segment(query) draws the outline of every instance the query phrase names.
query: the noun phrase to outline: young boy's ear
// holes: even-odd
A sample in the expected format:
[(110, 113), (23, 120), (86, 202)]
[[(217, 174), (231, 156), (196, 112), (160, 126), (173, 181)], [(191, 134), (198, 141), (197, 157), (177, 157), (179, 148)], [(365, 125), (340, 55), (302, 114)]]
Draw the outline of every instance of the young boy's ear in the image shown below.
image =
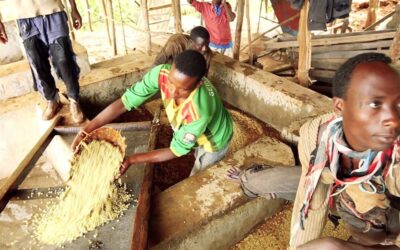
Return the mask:
[(334, 109), (336, 114), (341, 116), (343, 111), (344, 104), (344, 100), (343, 99), (338, 97), (334, 97), (333, 100)]

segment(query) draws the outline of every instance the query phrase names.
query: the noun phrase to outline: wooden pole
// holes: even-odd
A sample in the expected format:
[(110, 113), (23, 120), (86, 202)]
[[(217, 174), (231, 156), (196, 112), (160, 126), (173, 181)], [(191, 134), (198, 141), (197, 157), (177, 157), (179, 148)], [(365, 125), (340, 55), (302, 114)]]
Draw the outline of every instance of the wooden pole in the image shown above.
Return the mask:
[(89, 29), (92, 33), (93, 31), (92, 26), (91, 15), (89, 3), (89, 0), (85, 0), (87, 12), (88, 18)]
[[(149, 215), (152, 185), (153, 175), (154, 169), (153, 164), (146, 163), (144, 167), (144, 175), (140, 191), (138, 198), (138, 202), (136, 211), (136, 215), (133, 228), (133, 233), (131, 243), (131, 250), (144, 250), (148, 249), (148, 233)], [(160, 108), (156, 112), (151, 129), (149, 137), (148, 146), (148, 151), (154, 150), (155, 148), (159, 130)]]
[(390, 56), (393, 62), (393, 64), (398, 65), (400, 66), (400, 27), (398, 27), (394, 37), (394, 39), (391, 45), (390, 50)]
[(309, 1), (307, 0), (304, 3), (300, 12), (299, 35), (298, 33), (299, 53), (299, 59), (297, 77), (299, 81), (300, 85), (308, 87), (310, 83), (309, 72), (311, 65), (311, 33), (308, 29), (308, 19)]
[(69, 17), (70, 15), (69, 6), (66, 0), (63, 0), (66, 12), (68, 16), (68, 24), (72, 40), (75, 40), (75, 36), (72, 22), (71, 18)]
[(143, 20), (143, 22), (144, 28), (143, 26), (144, 33), (146, 40), (146, 45), (145, 49), (147, 54), (150, 55), (151, 55), (151, 36), (149, 22), (148, 11), (147, 0), (141, 0), (141, 8)]
[[(257, 25), (257, 34), (259, 31), (260, 23), (262, 11), (262, 5), (264, 0), (261, 0), (260, 2), (259, 13)], [(265, 0), (266, 2), (267, 5), (267, 0)]]
[(172, 0), (173, 6), (172, 4), (174, 18), (175, 26), (175, 32), (177, 33), (181, 33), (183, 32), (182, 28), (181, 19), (181, 15), (180, 0)]
[(111, 41), (110, 30), (108, 18), (107, 10), (105, 2), (105, 0), (101, 0), (101, 4), (103, 13), (106, 26), (108, 41), (109, 45), (111, 45)]
[(376, 12), (379, 6), (379, 0), (369, 0), (369, 5), (366, 22), (364, 27), (368, 27), (372, 24), (376, 22)]
[(237, 11), (237, 19), (235, 35), (234, 47), (233, 54), (233, 59), (239, 60), (240, 49), (241, 37), (242, 28), (244, 12), (244, 0), (238, 0), (237, 3), (238, 10)]
[(250, 11), (250, 0), (246, 0), (246, 10), (247, 28), (249, 49), (248, 50), (249, 58), (249, 62), (252, 66), (253, 64), (253, 58), (252, 49), (250, 43), (251, 45), (251, 28)]
[(112, 41), (111, 46), (112, 47), (114, 56), (117, 55), (117, 44), (116, 39), (115, 22), (113, 12), (113, 7), (112, 0), (107, 0), (107, 13), (109, 14), (108, 16), (109, 26), (111, 26), (111, 34), (112, 36), (111, 43)]
[(121, 7), (120, 0), (118, 0), (119, 10), (121, 20), (122, 28), (123, 39), (125, 51), (125, 54), (129, 53), (128, 52), (126, 42), (126, 38), (124, 24), (124, 19), (123, 19)]

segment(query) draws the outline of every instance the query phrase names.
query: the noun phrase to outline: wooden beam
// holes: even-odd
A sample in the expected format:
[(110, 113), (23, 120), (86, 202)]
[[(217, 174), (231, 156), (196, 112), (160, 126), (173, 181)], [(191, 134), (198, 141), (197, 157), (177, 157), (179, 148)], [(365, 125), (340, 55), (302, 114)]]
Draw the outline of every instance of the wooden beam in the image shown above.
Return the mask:
[(0, 212), (4, 209), (7, 204), (13, 193), (22, 182), (34, 166), (36, 162), (42, 154), (45, 149), (50, 142), (52, 138), (54, 128), (60, 119), (61, 117), (58, 115), (50, 121), (48, 126), (44, 132), (28, 153), (10, 176), (6, 179), (5, 183), (1, 186), (0, 191)]
[(378, 49), (389, 48), (392, 43), (392, 40), (380, 40), (382, 41), (359, 43), (353, 43), (337, 45), (321, 46), (316, 46), (312, 48), (312, 53), (314, 54), (322, 52), (337, 51), (347, 51), (371, 49)]
[(237, 13), (236, 26), (235, 37), (233, 55), (233, 59), (239, 60), (240, 49), (241, 39), (242, 26), (243, 22), (244, 10), (244, 0), (238, 0), (237, 3), (237, 8), (238, 6)]
[(113, 12), (113, 7), (112, 0), (107, 0), (107, 9), (108, 17), (110, 18), (106, 19), (109, 21), (109, 26), (111, 26), (111, 46), (113, 50), (113, 54), (114, 56), (117, 55), (117, 43), (116, 39), (115, 22)]
[(111, 46), (111, 39), (109, 23), (108, 18), (107, 10), (105, 2), (107, 0), (101, 0), (101, 5), (102, 9), (105, 22), (106, 26), (106, 28), (108, 40), (109, 45)]
[(247, 27), (249, 50), (248, 49), (249, 58), (249, 62), (252, 66), (253, 64), (253, 55), (251, 45), (251, 27), (250, 10), (250, 0), (246, 0), (246, 13)]
[(89, 29), (92, 33), (93, 31), (92, 27), (91, 14), (90, 9), (89, 0), (85, 0), (86, 7), (88, 18)]
[(394, 15), (396, 11), (395, 10), (390, 13), (386, 15), (379, 20), (365, 28), (364, 31), (373, 30), (377, 25), (381, 24), (381, 23), (389, 18)]
[[(357, 35), (350, 33), (346, 33), (346, 36), (339, 36), (340, 34), (336, 37), (327, 37), (329, 38), (318, 37), (311, 39), (312, 46), (317, 46), (337, 44), (356, 43), (368, 42), (380, 40), (391, 39), (395, 36), (395, 31), (387, 31), (383, 33), (371, 34), (357, 34)], [(277, 42), (265, 43), (265, 47), (268, 49), (275, 49), (295, 47), (299, 46), (299, 41), (285, 41), (283, 42)]]
[(125, 29), (124, 20), (122, 14), (122, 12), (120, 0), (118, 0), (119, 12), (121, 20), (122, 31), (123, 39), (124, 47), (125, 51), (125, 55), (129, 53), (128, 52), (126, 41)]
[(367, 14), (367, 18), (364, 26), (367, 27), (376, 22), (376, 18), (377, 14), (376, 13), (379, 6), (379, 0), (369, 0), (369, 5)]
[(148, 11), (152, 11), (162, 9), (169, 8), (173, 8), (173, 7), (175, 4), (174, 0), (173, 1), (173, 3), (171, 4), (167, 4), (158, 6), (150, 7), (149, 6)]
[(151, 36), (149, 22), (148, 11), (147, 4), (147, 0), (141, 0), (141, 7), (143, 22), (143, 26), (144, 34), (146, 42), (145, 47), (146, 53), (149, 55), (151, 55)]
[(173, 10), (174, 20), (175, 28), (175, 32), (177, 33), (181, 33), (183, 32), (182, 28), (181, 19), (181, 15), (180, 0), (172, 0), (173, 6), (172, 5)]
[(298, 37), (299, 51), (299, 59), (297, 75), (298, 80), (300, 85), (307, 87), (310, 85), (309, 71), (311, 67), (311, 48), (312, 50), (311, 41), (311, 33), (308, 29), (308, 21), (309, 1), (305, 0), (300, 13), (300, 20)]
[(399, 65), (400, 63), (400, 27), (398, 27), (396, 32), (392, 43), (390, 49), (390, 56), (394, 64)]
[(242, 51), (257, 40), (261, 38), (266, 34), (276, 29), (277, 28), (281, 27), (281, 25), (283, 25), (291, 21), (296, 18), (301, 14), (299, 13), (297, 13), (297, 14), (289, 18), (273, 27), (259, 35), (248, 44), (244, 46), (241, 50)]
[[(144, 250), (148, 249), (148, 232), (149, 218), (150, 202), (152, 187), (153, 176), (154, 168), (153, 164), (146, 163), (144, 167), (145, 168), (143, 180), (138, 198), (138, 202), (136, 212), (136, 217), (134, 222), (132, 239), (131, 242), (131, 250)], [(148, 151), (154, 150), (155, 148), (159, 130), (161, 107), (156, 112), (151, 129), (149, 137), (148, 146)]]
[(70, 17), (69, 5), (68, 4), (66, 0), (63, 0), (63, 3), (65, 7), (65, 10), (67, 14), (68, 18), (67, 17), (68, 21), (68, 24), (72, 40), (75, 40), (75, 35), (73, 26), (72, 21)]

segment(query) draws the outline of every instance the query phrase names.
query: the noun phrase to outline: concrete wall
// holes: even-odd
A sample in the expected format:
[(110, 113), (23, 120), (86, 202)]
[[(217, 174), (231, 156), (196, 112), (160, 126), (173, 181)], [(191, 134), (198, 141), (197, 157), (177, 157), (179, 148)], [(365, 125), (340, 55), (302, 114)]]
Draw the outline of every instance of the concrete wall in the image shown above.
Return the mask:
[[(0, 100), (5, 100), (5, 99), (23, 95), (33, 91), (33, 80), (31, 71), (27, 60), (23, 58), (6, 64), (0, 65)], [(85, 75), (90, 72), (90, 66), (86, 49), (78, 43), (73, 42), (73, 48), (76, 55), (76, 59), (81, 71), (80, 74), (81, 77)], [(52, 67), (52, 74), (57, 83), (57, 87), (64, 85), (61, 79), (58, 78)], [(22, 43), (19, 40), (13, 41), (14, 45)], [(20, 48), (10, 48), (11, 51), (15, 51)], [(0, 51), (4, 51), (2, 50), (1, 45), (0, 46)], [(11, 44), (10, 40), (7, 44)], [(5, 59), (6, 57), (2, 58)]]
[(303, 123), (309, 119), (332, 110), (331, 99), (283, 78), (240, 62), (235, 61), (228, 57), (216, 53), (211, 66), (209, 77), (218, 90), (221, 96), (225, 101), (242, 110), (253, 115), (259, 119), (271, 125), (283, 134), (281, 135), (289, 141), (297, 142), (298, 130)]
[(7, 64), (9, 63), (18, 61), (23, 59), (24, 55), (21, 46), (21, 40), (19, 36), (19, 34), (16, 23), (15, 21), (8, 21), (10, 22), (5, 22), (3, 23), (5, 27), (8, 38), (8, 43), (4, 44), (0, 43), (0, 65)]

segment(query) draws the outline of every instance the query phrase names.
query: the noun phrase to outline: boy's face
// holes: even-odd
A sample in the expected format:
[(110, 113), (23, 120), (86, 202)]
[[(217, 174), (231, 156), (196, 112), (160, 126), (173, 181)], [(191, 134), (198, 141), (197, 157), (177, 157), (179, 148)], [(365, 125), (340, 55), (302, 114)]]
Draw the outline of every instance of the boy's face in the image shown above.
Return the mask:
[(198, 37), (193, 41), (192, 45), (192, 49), (196, 50), (202, 54), (204, 54), (206, 52), (209, 45), (209, 40), (201, 37)]
[(168, 79), (167, 88), (173, 99), (186, 99), (191, 93), (199, 84), (197, 77), (194, 77), (188, 76), (181, 72), (176, 69), (174, 63), (170, 72), (168, 76)]
[(384, 150), (390, 147), (399, 134), (400, 128), (400, 78), (398, 73), (388, 65), (382, 62), (369, 62), (357, 65), (352, 73), (349, 85), (347, 90), (346, 99), (334, 98), (334, 105), (337, 111), (339, 111), (343, 117), (343, 127), (346, 140), (349, 145), (353, 150), (362, 151), (369, 149), (378, 150)]

